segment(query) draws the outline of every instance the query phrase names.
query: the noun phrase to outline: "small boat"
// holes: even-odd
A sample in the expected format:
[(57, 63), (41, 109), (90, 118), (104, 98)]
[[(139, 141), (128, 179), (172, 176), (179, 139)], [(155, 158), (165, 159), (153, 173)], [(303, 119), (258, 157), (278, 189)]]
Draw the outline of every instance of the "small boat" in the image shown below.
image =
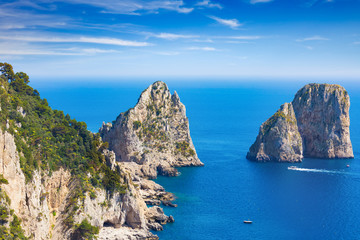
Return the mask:
[(291, 166), (287, 168), (291, 170), (292, 169), (297, 169), (297, 167), (295, 166)]
[(350, 166), (351, 165), (347, 165), (348, 169)]
[(246, 224), (252, 224), (252, 221), (248, 220), (247, 220), (242, 221)]

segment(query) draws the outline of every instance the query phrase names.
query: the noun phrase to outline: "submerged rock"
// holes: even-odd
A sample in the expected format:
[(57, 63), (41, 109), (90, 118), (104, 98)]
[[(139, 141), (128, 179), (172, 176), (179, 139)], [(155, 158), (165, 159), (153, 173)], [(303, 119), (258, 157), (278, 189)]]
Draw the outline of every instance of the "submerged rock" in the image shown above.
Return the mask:
[(180, 99), (176, 92), (172, 95), (165, 83), (158, 81), (149, 86), (141, 95), (135, 107), (119, 115), (114, 123), (103, 124), (102, 128), (99, 131), (103, 140), (109, 143), (109, 148), (115, 152), (117, 161), (124, 162), (134, 162), (141, 166), (141, 175), (150, 178), (156, 178), (157, 174), (172, 176), (179, 175), (175, 167), (186, 166), (203, 166), (197, 155), (190, 135), (188, 117), (187, 119), (185, 107), (180, 101)]
[(260, 130), (255, 142), (250, 148), (247, 157), (249, 160), (260, 161), (297, 162), (302, 160), (303, 156), (317, 158), (353, 158), (353, 153), (349, 130), (350, 122), (349, 114), (350, 100), (348, 94), (344, 88), (338, 85), (324, 84), (308, 84), (298, 91), (292, 103), (285, 103), (274, 115), (261, 125)]
[(261, 125), (259, 133), (255, 142), (251, 147), (246, 157), (251, 160), (264, 162), (269, 161), (292, 162), (297, 162), (302, 160), (302, 141), (298, 129), (294, 111), (291, 103), (284, 103), (274, 115)]

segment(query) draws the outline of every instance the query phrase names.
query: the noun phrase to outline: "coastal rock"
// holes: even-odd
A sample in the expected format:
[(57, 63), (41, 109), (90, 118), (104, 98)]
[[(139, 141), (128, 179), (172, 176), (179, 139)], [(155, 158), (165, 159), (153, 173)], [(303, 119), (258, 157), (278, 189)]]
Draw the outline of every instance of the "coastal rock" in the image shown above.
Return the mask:
[(354, 158), (350, 136), (350, 132), (349, 128), (350, 124), (349, 110), (350, 104), (350, 99), (346, 90), (341, 86), (333, 84), (308, 84), (298, 91), (292, 103), (294, 108), (298, 124), (298, 128), (303, 140), (304, 152), (304, 157), (317, 158)]
[(299, 162), (302, 158), (302, 140), (298, 130), (295, 114), (291, 103), (284, 103), (274, 115), (261, 125), (259, 133), (255, 142), (250, 148), (247, 157), (250, 160), (265, 162), (267, 161), (288, 162)]
[[(73, 228), (68, 228), (64, 223), (68, 215), (67, 209), (74, 205), (71, 201), (72, 196), (76, 193), (76, 182), (72, 181), (70, 172), (61, 168), (50, 175), (34, 171), (32, 179), (27, 183), (20, 167), (20, 157), (16, 149), (14, 137), (9, 133), (0, 129), (0, 173), (10, 183), (1, 185), (1, 190), (5, 191), (10, 200), (9, 204), (2, 202), (2, 206), (6, 207), (8, 212), (12, 209), (17, 216), (22, 220), (22, 226), (26, 235), (38, 240), (46, 240), (51, 239), (56, 240), (71, 239)], [(155, 210), (147, 208), (144, 198), (150, 200), (158, 199), (160, 205), (162, 199), (172, 200), (172, 194), (165, 192), (163, 187), (150, 180), (140, 178), (133, 172), (128, 172), (126, 166), (119, 166), (111, 160), (112, 164), (114, 164), (124, 172), (124, 182), (129, 187), (124, 194), (116, 193), (110, 199), (104, 189), (97, 189), (93, 198), (88, 192), (84, 199), (75, 204), (82, 207), (71, 216), (76, 224), (87, 218), (91, 224), (100, 228), (99, 239), (159, 239), (156, 235), (149, 232), (158, 223), (162, 229), (161, 223), (171, 222), (173, 219), (166, 216), (160, 208)], [(106, 156), (114, 156), (111, 152), (106, 152)], [(139, 185), (142, 189), (135, 187)]]
[(175, 167), (188, 166), (203, 166), (197, 155), (190, 135), (189, 124), (186, 114), (185, 106), (180, 102), (180, 98), (176, 92), (172, 95), (165, 83), (158, 81), (149, 86), (141, 95), (135, 107), (119, 115), (114, 123), (103, 124), (102, 128), (99, 131), (104, 142), (109, 142), (109, 149), (115, 152), (117, 161), (126, 162), (134, 162), (141, 166), (140, 171), (137, 175), (155, 179), (158, 174), (169, 176), (176, 176), (178, 173)]
[(261, 125), (259, 133), (255, 142), (250, 148), (247, 156), (248, 160), (261, 161), (296, 162), (301, 161), (303, 157), (318, 158), (353, 158), (353, 151), (349, 132), (350, 120), (349, 115), (350, 99), (346, 90), (342, 87), (338, 85), (328, 84), (308, 84), (298, 91), (291, 103), (285, 103), (274, 115)]
[(119, 228), (107, 227), (103, 227), (100, 231), (97, 239), (100, 240), (158, 240), (159, 238), (155, 235), (145, 230), (139, 229), (134, 229), (127, 227)]
[(162, 231), (163, 229), (164, 228), (160, 225), (163, 225), (167, 223), (171, 223), (174, 222), (174, 218), (171, 216), (166, 216), (163, 211), (163, 209), (157, 206), (156, 206), (149, 208), (146, 214), (147, 216), (148, 221), (149, 219), (148, 226), (149, 228), (156, 231)]

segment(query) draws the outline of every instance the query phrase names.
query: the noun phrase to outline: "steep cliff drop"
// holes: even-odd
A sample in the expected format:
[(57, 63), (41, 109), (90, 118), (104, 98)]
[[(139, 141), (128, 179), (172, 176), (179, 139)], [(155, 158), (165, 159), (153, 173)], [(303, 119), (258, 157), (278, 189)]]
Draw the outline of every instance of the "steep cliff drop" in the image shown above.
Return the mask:
[(342, 87), (338, 85), (328, 84), (308, 84), (299, 90), (291, 103), (286, 103), (269, 119), (261, 125), (259, 133), (255, 142), (250, 148), (247, 156), (248, 160), (259, 161), (298, 162), (304, 157), (317, 158), (354, 158), (349, 129), (350, 123), (349, 113), (350, 99), (346, 90)]
[[(52, 109), (45, 100), (41, 98), (39, 92), (28, 85), (29, 77), (24, 73), (14, 73), (11, 65), (7, 63), (0, 63), (0, 219), (0, 236), (4, 239), (64, 240), (97, 239), (101, 240), (110, 239), (152, 240), (159, 238), (149, 230), (162, 230), (165, 223), (174, 222), (173, 216), (166, 216), (160, 205), (177, 206), (171, 202), (174, 198), (173, 194), (166, 192), (164, 188), (147, 178), (156, 176), (157, 172), (168, 175), (177, 175), (176, 166), (192, 166), (203, 165), (198, 158), (191, 140), (185, 110), (176, 93), (172, 97), (165, 84), (159, 82), (154, 84), (142, 94), (136, 107), (121, 115), (116, 122), (114, 128), (109, 129), (109, 137), (113, 133), (115, 143), (108, 138), (113, 150), (109, 149), (107, 143), (102, 141), (100, 134), (91, 133), (84, 122), (79, 122), (60, 111)], [(116, 131), (120, 131), (121, 136), (115, 135)], [(118, 148), (116, 141), (123, 144)]]
[(178, 173), (175, 167), (190, 166), (202, 166), (203, 164), (199, 159), (196, 152), (190, 135), (189, 124), (186, 114), (185, 106), (180, 101), (178, 94), (175, 92), (171, 95), (169, 89), (165, 83), (158, 81), (149, 86), (141, 95), (135, 107), (119, 115), (113, 124), (109, 123), (103, 125), (99, 132), (103, 140), (109, 143), (109, 149), (115, 152), (117, 161), (135, 163), (139, 169), (138, 175), (149, 178), (156, 178), (157, 174), (171, 176), (176, 176)]

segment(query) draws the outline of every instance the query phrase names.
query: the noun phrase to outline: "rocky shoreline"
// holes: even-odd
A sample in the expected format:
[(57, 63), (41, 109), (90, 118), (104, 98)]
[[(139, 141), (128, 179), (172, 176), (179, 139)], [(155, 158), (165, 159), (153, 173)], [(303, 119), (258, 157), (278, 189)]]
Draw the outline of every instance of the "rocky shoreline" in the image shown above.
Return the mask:
[[(136, 106), (125, 113), (121, 113), (113, 124), (104, 124), (100, 130), (101, 138), (99, 144), (109, 176), (108, 181), (119, 176), (118, 182), (112, 182), (118, 190), (113, 192), (99, 186), (95, 177), (105, 179), (103, 171), (97, 176), (94, 167), (87, 172), (82, 182), (68, 169), (60, 167), (57, 171), (50, 172), (42, 169), (35, 169), (30, 180), (26, 180), (20, 161), (24, 157), (23, 153), (18, 151), (14, 136), (9, 133), (11, 127), (9, 123), (4, 130), (0, 130), (0, 175), (2, 180), (0, 191), (0, 206), (12, 215), (0, 224), (1, 230), (7, 232), (12, 221), (18, 217), (21, 223), (20, 230), (23, 234), (31, 239), (42, 240), (84, 239), (96, 235), (98, 239), (135, 239), (159, 239), (149, 230), (162, 231), (164, 224), (172, 223), (176, 220), (171, 216), (165, 215), (161, 206), (178, 207), (172, 202), (175, 198), (173, 194), (165, 191), (163, 187), (151, 180), (159, 175), (177, 176), (179, 171), (174, 167), (189, 166), (203, 166), (197, 155), (190, 136), (188, 121), (185, 108), (176, 92), (172, 95), (164, 82), (155, 82), (142, 93)], [(18, 107), (22, 117), (27, 118), (26, 111)], [(15, 126), (21, 129), (21, 124), (14, 122)]]

